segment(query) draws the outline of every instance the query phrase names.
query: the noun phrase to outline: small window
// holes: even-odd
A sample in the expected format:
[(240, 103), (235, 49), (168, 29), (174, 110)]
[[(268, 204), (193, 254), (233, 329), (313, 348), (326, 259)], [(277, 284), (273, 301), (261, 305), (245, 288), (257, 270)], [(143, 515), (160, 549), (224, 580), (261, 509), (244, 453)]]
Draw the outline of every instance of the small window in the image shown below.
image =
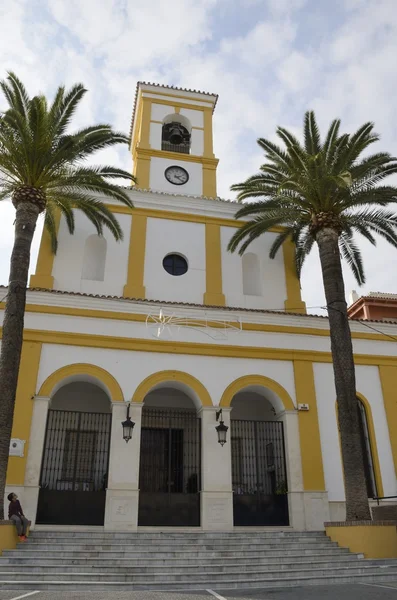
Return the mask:
[(82, 274), (82, 279), (94, 281), (104, 281), (106, 259), (107, 247), (106, 239), (94, 234), (87, 238), (84, 250)]
[(163, 263), (164, 268), (169, 274), (174, 276), (178, 276), (182, 275), (186, 273), (188, 269), (188, 265), (186, 259), (180, 255), (176, 254), (169, 254), (164, 258)]

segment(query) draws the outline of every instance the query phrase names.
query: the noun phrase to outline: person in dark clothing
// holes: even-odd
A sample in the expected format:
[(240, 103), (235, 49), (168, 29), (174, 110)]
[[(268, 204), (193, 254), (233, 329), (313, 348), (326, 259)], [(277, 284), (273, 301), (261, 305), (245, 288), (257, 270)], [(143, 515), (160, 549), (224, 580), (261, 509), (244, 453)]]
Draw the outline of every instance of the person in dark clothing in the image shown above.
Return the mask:
[(29, 522), (27, 518), (23, 515), (23, 510), (16, 494), (11, 492), (7, 497), (10, 502), (8, 512), (9, 520), (13, 521), (16, 527), (18, 536), (21, 541), (26, 541), (26, 537), (27, 529)]

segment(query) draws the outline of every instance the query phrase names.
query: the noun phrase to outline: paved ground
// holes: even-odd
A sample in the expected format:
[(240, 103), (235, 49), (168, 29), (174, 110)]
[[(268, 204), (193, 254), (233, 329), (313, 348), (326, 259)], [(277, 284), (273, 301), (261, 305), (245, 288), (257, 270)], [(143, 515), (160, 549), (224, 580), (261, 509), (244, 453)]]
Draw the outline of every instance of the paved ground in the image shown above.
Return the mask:
[(266, 600), (375, 600), (397, 600), (397, 582), (381, 584), (365, 584), (322, 586), (311, 586), (289, 589), (265, 590), (237, 590), (212, 593), (206, 592), (98, 592), (93, 593), (75, 592), (40, 592), (34, 593), (25, 591), (17, 592), (0, 591), (0, 600), (55, 600), (105, 600), (215, 600)]

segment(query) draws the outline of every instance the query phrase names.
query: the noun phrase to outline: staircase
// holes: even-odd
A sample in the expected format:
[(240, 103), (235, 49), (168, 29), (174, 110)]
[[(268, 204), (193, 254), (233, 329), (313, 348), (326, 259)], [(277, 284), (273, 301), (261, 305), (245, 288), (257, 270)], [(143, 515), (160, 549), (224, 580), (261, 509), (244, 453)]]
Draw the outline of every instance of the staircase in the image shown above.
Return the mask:
[(57, 532), (35, 530), (26, 543), (19, 544), (16, 550), (4, 551), (0, 559), (0, 589), (13, 590), (93, 591), (98, 590), (182, 590), (244, 588), (274, 588), (332, 583), (383, 582), (397, 579), (397, 559), (368, 560), (336, 545), (321, 532), (266, 531), (232, 532), (228, 533), (176, 532), (109, 533), (102, 530)]

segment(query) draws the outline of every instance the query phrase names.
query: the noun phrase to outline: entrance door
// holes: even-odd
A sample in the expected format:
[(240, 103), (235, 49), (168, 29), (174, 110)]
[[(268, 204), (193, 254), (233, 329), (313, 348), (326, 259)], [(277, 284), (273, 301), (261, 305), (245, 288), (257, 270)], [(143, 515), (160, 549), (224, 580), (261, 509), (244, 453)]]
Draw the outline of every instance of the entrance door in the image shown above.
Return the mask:
[(200, 526), (200, 458), (201, 454), (200, 421), (195, 410), (184, 410), (143, 408), (142, 418), (139, 488), (140, 486), (138, 525), (145, 526)]
[(40, 483), (37, 523), (73, 525), (103, 525), (104, 519), (111, 426), (111, 414), (103, 413), (89, 413), (58, 410), (49, 410)]
[(232, 476), (233, 492), (234, 526), (250, 526), (289, 525), (287, 487), (284, 446), (283, 423), (274, 421), (261, 421), (235, 420), (231, 419), (231, 428)]

